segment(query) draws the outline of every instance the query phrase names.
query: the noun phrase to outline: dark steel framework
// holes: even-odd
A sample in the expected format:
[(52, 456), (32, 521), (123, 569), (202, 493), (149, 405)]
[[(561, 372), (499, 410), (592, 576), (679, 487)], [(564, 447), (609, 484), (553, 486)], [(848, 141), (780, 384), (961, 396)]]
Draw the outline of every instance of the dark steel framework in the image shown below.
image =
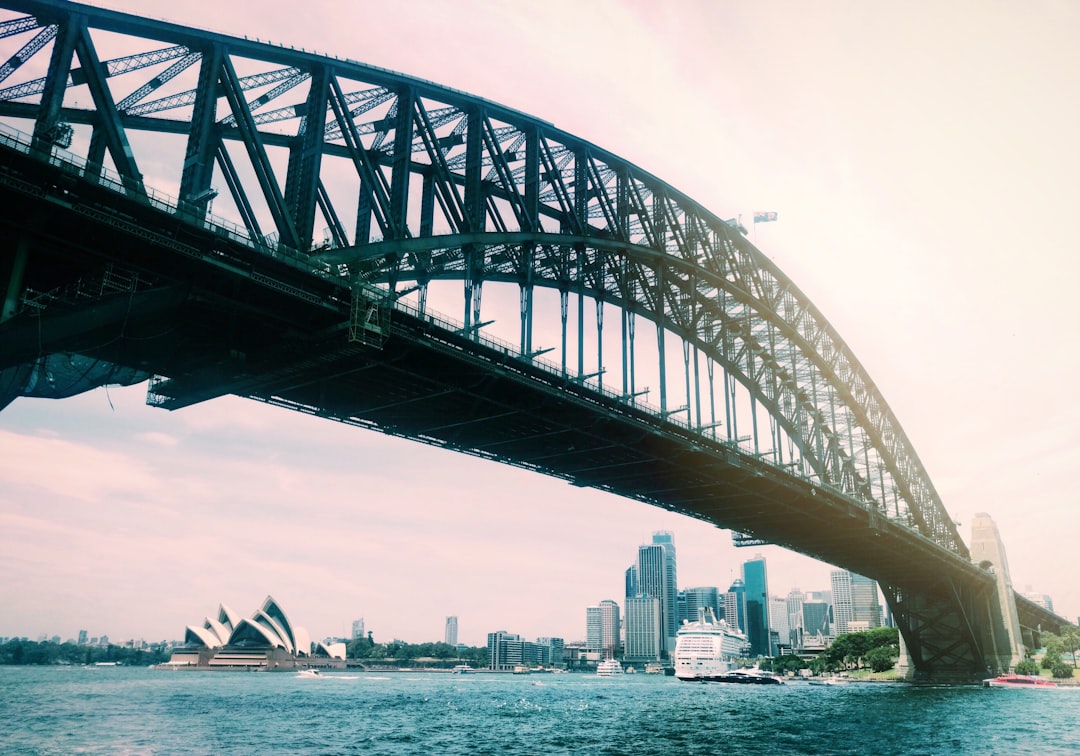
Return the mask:
[[(447, 337), (481, 340), (481, 297), (485, 283), (516, 285), (519, 299), (518, 357), (537, 366), (543, 362), (533, 340), (536, 290), (547, 287), (558, 295), (561, 361), (553, 368), (573, 389), (649, 413), (705, 442), (759, 461), (774, 474), (859, 509), (860, 522), (879, 523), (966, 561), (969, 553), (901, 426), (855, 356), (805, 295), (733, 226), (642, 169), (539, 119), (452, 89), (368, 65), (64, 2), (0, 0), (9, 13), (0, 23), (0, 49), (9, 56), (0, 69), (0, 120), (31, 135), (19, 149), (80, 165), (81, 178), (134, 201), (165, 209), (178, 219), (351, 292), (350, 333), (354, 342), (383, 346), (389, 319), (426, 314), (429, 288), (443, 281), (461, 281), (463, 323), (445, 326)], [(977, 665), (977, 645), (964, 600), (929, 612), (966, 640), (965, 664)], [(659, 407), (644, 405), (637, 377), (643, 364), (659, 376)], [(604, 313), (618, 316), (617, 355), (605, 348)], [(888, 598), (910, 617), (926, 614), (898, 591), (885, 587)], [(652, 353), (639, 355), (638, 320), (653, 324)], [(154, 384), (163, 407), (181, 404), (162, 377)], [(179, 198), (165, 198), (144, 170), (161, 175)], [(595, 310), (595, 324), (586, 335), (586, 302)], [(758, 535), (749, 520), (739, 528), (750, 541)], [(948, 655), (950, 642), (935, 642), (933, 654)], [(229, 215), (231, 222), (210, 214), (214, 202)], [(618, 386), (603, 385), (607, 372), (618, 373)]]

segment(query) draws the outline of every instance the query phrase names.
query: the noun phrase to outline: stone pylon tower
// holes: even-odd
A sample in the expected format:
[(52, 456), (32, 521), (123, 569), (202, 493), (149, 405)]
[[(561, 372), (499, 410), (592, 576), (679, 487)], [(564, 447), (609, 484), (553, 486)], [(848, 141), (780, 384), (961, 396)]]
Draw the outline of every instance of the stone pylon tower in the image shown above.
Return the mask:
[(972, 561), (995, 575), (997, 587), (995, 601), (990, 602), (990, 614), (987, 632), (984, 637), (986, 648), (985, 656), (988, 664), (996, 667), (996, 672), (1012, 669), (1025, 657), (1016, 604), (1004, 547), (995, 523), (988, 514), (978, 512), (973, 519), (970, 552)]

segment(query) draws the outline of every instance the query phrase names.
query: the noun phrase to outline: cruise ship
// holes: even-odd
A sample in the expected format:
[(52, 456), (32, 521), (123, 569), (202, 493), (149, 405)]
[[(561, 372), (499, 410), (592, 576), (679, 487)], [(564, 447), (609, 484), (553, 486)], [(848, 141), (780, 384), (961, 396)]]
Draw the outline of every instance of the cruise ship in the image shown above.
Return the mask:
[(730, 626), (723, 620), (717, 620), (711, 608), (702, 606), (698, 611), (698, 620), (694, 622), (685, 621), (678, 630), (674, 660), (675, 677), (682, 680), (704, 680), (726, 674), (731, 668), (731, 660), (747, 656), (749, 652), (749, 640), (741, 631)]

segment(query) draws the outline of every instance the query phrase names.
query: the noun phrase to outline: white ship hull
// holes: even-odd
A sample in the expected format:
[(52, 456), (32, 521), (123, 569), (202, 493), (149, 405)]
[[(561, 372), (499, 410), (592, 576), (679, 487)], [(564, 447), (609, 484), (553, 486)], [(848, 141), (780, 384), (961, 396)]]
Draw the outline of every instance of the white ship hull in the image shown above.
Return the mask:
[(748, 652), (749, 645), (746, 636), (726, 624), (723, 620), (717, 621), (710, 610), (700, 609), (699, 622), (685, 623), (678, 629), (674, 662), (674, 672), (677, 679), (692, 681), (720, 677), (733, 670), (732, 659), (744, 657)]

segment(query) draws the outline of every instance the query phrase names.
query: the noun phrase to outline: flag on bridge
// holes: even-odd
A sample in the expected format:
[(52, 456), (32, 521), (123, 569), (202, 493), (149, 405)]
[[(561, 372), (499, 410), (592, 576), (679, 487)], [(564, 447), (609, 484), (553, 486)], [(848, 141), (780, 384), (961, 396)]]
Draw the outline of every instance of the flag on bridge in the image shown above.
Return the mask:
[(770, 211), (764, 212), (755, 210), (753, 219), (754, 223), (778, 221), (778, 213), (774, 211)]

